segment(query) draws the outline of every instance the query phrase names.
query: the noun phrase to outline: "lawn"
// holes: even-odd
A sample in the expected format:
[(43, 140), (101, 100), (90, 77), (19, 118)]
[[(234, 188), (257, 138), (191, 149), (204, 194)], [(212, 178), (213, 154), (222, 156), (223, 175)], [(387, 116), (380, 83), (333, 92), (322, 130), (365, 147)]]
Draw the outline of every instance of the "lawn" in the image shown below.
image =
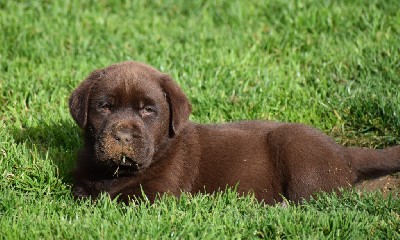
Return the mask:
[[(344, 192), (342, 196), (327, 194), (298, 205), (290, 204), (286, 207), (261, 205), (250, 196), (238, 198), (233, 189), (213, 195), (183, 196), (179, 199), (166, 197), (151, 205), (145, 202), (128, 206), (111, 201), (105, 196), (95, 203), (87, 201), (74, 201), (71, 194), (71, 172), (78, 151), (82, 146), (81, 132), (69, 115), (68, 104), (69, 93), (93, 70), (124, 60), (143, 61), (171, 75), (183, 88), (194, 106), (191, 120), (202, 123), (223, 122), (244, 119), (260, 119), (303, 123), (317, 127), (344, 145), (379, 148), (400, 144), (400, 0), (380, 0), (298, 1), (294, 0), (248, 1), (231, 0), (221, 1), (120, 1), (116, 0), (80, 1), (76, 0), (54, 1), (14, 1), (0, 0), (0, 239), (118, 239), (199, 238), (203, 239), (236, 238), (283, 238), (400, 239), (400, 197), (384, 197), (380, 192), (366, 193)], [(398, 194), (400, 187), (391, 191)]]

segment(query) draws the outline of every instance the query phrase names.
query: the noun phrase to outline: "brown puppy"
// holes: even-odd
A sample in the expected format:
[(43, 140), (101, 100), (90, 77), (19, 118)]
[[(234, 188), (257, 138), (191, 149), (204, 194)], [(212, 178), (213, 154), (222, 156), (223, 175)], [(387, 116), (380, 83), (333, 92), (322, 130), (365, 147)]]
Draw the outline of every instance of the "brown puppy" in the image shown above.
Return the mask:
[(187, 98), (175, 82), (168, 76), (144, 64), (136, 62), (122, 62), (94, 72), (72, 93), (70, 100), (70, 111), (75, 121), (84, 131), (85, 145), (79, 156), (74, 176), (73, 194), (77, 197), (97, 197), (100, 192), (108, 192), (112, 199), (118, 196), (121, 201), (128, 202), (134, 197), (145, 195), (152, 201), (159, 194), (167, 193), (179, 196), (182, 191), (193, 193), (206, 192), (211, 193), (230, 187), (236, 187), (239, 193), (254, 193), (258, 199), (270, 204), (286, 199), (297, 201), (319, 191), (331, 191), (343, 187), (351, 186), (361, 180), (400, 171), (400, 146), (379, 150), (356, 148), (346, 148), (336, 143), (327, 136), (312, 128), (299, 124), (280, 123), (264, 121), (246, 121), (217, 125), (200, 125), (187, 121), (192, 108)]

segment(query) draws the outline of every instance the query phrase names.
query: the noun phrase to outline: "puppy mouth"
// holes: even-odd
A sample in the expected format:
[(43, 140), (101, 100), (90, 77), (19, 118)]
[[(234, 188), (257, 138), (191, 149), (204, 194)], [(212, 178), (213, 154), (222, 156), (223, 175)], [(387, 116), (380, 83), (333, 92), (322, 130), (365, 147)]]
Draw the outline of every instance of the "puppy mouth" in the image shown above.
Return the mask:
[(150, 163), (151, 158), (153, 153), (153, 148), (146, 145), (147, 142), (141, 141), (135, 144), (128, 145), (124, 145), (116, 144), (112, 141), (107, 141), (109, 136), (107, 134), (106, 137), (99, 137), (97, 142), (95, 142), (94, 149), (97, 164), (99, 165), (108, 172), (112, 173), (115, 177), (124, 176), (132, 176), (137, 174), (147, 168)]
[(140, 168), (140, 164), (130, 157), (129, 157), (124, 154), (122, 154), (119, 158), (110, 160), (110, 161), (112, 165), (111, 169), (113, 169), (113, 176), (115, 177), (132, 175), (136, 174), (139, 170)]
[(124, 154), (122, 154), (116, 162), (114, 159), (114, 164), (115, 162), (117, 166), (129, 167), (133, 167), (134, 168), (139, 169), (139, 165), (135, 160)]

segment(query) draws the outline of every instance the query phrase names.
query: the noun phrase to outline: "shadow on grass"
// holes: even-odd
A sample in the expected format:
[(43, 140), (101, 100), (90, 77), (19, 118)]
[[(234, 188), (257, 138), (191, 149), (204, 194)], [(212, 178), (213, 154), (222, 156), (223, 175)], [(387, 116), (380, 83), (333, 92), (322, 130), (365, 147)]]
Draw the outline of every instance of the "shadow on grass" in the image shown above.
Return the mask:
[(72, 177), (71, 173), (74, 165), (75, 160), (79, 150), (83, 145), (81, 134), (81, 131), (77, 125), (71, 121), (61, 120), (62, 121), (46, 122), (40, 122), (37, 126), (20, 129), (15, 128), (10, 131), (18, 145), (23, 143), (33, 152), (37, 152), (37, 153), (41, 159), (51, 161), (57, 168), (57, 175), (64, 183), (69, 184), (72, 182)]

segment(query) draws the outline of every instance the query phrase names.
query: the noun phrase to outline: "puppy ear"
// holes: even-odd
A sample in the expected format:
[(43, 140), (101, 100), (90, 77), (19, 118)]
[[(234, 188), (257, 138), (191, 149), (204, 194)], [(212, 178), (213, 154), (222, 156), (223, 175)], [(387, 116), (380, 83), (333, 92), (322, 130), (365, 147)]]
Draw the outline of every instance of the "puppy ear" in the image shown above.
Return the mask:
[(94, 84), (96, 80), (100, 78), (102, 73), (100, 70), (95, 70), (73, 91), (70, 97), (69, 102), (69, 109), (72, 116), (75, 121), (80, 128), (83, 129), (86, 127), (87, 119), (87, 115), (89, 103), (89, 98)]
[(168, 100), (170, 114), (169, 125), (169, 137), (173, 137), (187, 122), (192, 109), (189, 100), (180, 88), (174, 81), (173, 79), (166, 75), (163, 75), (161, 83), (163, 89), (166, 94), (167, 102)]

